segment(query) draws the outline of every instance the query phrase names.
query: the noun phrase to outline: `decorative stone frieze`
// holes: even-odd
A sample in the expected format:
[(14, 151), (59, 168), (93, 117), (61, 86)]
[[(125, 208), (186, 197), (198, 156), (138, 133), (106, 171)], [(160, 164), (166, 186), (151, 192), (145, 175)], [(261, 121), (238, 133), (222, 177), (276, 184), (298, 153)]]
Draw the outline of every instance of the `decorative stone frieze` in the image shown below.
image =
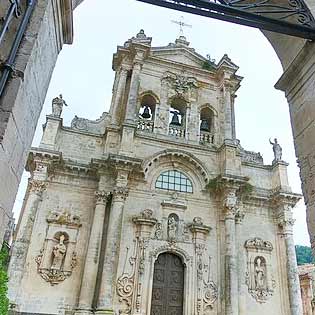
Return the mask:
[(273, 249), (272, 243), (271, 242), (262, 240), (261, 238), (255, 237), (255, 238), (247, 240), (245, 243), (245, 247), (247, 250), (266, 251), (272, 251)]
[(48, 216), (47, 217), (47, 222), (51, 224), (64, 225), (66, 226), (79, 228), (82, 224), (81, 223), (80, 217), (71, 213), (66, 210), (62, 212), (54, 211), (49, 212)]

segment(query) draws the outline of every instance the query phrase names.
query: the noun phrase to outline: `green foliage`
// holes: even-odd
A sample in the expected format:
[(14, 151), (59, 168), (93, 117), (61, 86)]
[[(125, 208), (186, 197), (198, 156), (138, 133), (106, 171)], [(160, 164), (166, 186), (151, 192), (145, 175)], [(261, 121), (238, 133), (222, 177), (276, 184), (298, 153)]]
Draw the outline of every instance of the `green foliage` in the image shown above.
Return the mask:
[(315, 262), (313, 257), (312, 256), (312, 252), (310, 247), (306, 246), (296, 245), (295, 247), (297, 260), (297, 264), (300, 265), (313, 263)]
[[(217, 176), (216, 178), (210, 180), (206, 186), (207, 189), (214, 193), (220, 193), (223, 191), (224, 187), (224, 181), (223, 181), (221, 176)], [(253, 190), (253, 186), (251, 184), (247, 183), (246, 183), (242, 185), (239, 190), (240, 195), (244, 197), (245, 196), (249, 195)]]
[(202, 65), (202, 69), (209, 70), (207, 71), (212, 71), (214, 68), (212, 64), (208, 61), (204, 61)]
[(0, 315), (7, 315), (8, 313), (9, 301), (7, 297), (7, 281), (8, 283), (7, 269), (9, 254), (8, 248), (4, 245), (1, 250), (0, 253)]
[(217, 176), (217, 177), (210, 180), (206, 186), (207, 189), (211, 191), (209, 192), (219, 193), (221, 192), (224, 186), (224, 184), (221, 176)]

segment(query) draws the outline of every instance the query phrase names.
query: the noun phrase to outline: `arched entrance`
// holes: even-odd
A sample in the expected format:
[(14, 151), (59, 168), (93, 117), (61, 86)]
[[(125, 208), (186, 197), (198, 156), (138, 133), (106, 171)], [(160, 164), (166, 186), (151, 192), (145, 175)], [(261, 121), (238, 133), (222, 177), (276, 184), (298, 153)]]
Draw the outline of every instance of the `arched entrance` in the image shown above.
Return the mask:
[(182, 315), (183, 313), (184, 278), (184, 266), (181, 259), (176, 255), (169, 253), (164, 253), (159, 255), (155, 263), (154, 269), (151, 308), (151, 315)]

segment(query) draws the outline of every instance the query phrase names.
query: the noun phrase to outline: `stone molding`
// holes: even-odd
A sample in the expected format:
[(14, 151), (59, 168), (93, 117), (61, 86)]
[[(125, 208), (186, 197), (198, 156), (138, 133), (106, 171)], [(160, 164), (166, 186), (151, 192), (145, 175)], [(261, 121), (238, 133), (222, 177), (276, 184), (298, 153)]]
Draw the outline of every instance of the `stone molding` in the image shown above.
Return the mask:
[(171, 161), (182, 160), (186, 163), (188, 162), (188, 163), (192, 164), (193, 168), (200, 174), (203, 179), (205, 184), (208, 180), (209, 176), (207, 170), (203, 165), (204, 164), (193, 155), (187, 152), (179, 150), (169, 149), (167, 149), (160, 152), (159, 152), (152, 156), (147, 160), (142, 163), (142, 167), (144, 171), (145, 174), (148, 173), (149, 169), (154, 167), (158, 164), (162, 163), (164, 159), (170, 159)]

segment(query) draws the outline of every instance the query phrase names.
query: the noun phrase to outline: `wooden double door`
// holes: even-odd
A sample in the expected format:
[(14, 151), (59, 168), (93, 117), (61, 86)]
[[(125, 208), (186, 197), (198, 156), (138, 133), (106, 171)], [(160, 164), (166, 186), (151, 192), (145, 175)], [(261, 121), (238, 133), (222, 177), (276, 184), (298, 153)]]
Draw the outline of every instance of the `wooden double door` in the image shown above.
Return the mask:
[(164, 253), (159, 256), (155, 263), (154, 270), (153, 283), (151, 307), (151, 315), (183, 315), (183, 305), (184, 283), (184, 266), (180, 258), (176, 255), (168, 253)]

